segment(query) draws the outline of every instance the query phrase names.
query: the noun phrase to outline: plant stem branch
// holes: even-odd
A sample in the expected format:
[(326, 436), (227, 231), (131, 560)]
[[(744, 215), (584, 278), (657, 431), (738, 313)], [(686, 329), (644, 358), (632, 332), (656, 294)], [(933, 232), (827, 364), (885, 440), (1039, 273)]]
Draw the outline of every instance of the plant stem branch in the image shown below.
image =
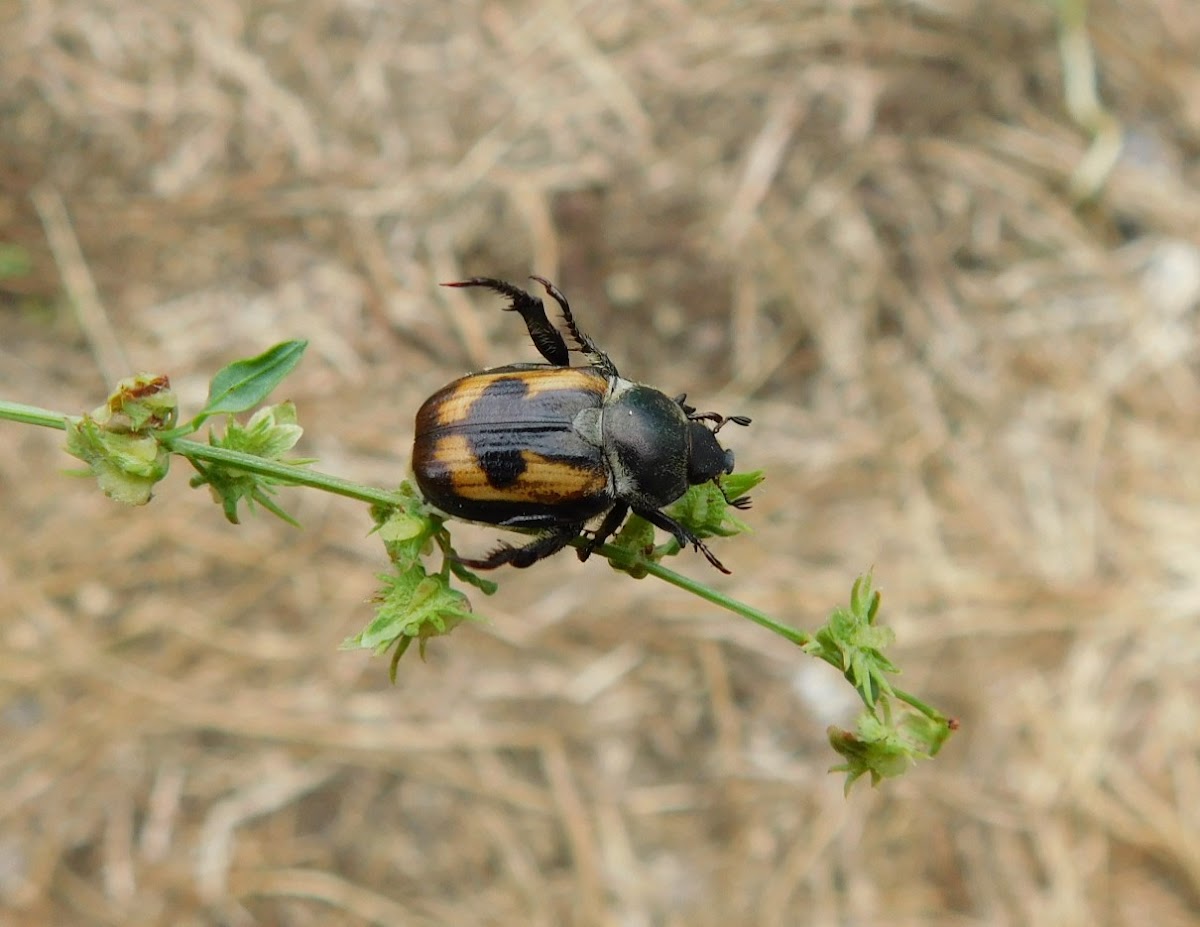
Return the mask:
[[(809, 633), (778, 621), (765, 613), (709, 587), (654, 562), (639, 562), (636, 566), (659, 579), (753, 622), (767, 629), (800, 647), (804, 647), (813, 641), (813, 636)], [(892, 693), (896, 699), (907, 704), (915, 710), (936, 721), (946, 722), (945, 716), (914, 695), (902, 689), (892, 687)], [(609, 544), (604, 544), (596, 551), (618, 565), (629, 563), (629, 557), (626, 552)], [(842, 673), (846, 670), (836, 661), (823, 654), (813, 653)]]
[[(288, 485), (307, 486), (373, 504), (391, 505), (396, 503), (395, 493), (357, 483), (299, 466), (285, 463), (178, 437), (165, 437), (160, 435), (159, 440), (167, 450), (191, 460), (217, 464), (272, 478)], [(66, 430), (69, 416), (32, 406), (0, 400), (0, 418), (35, 425)]]
[[(288, 485), (307, 486), (373, 504), (393, 505), (397, 501), (395, 493), (357, 483), (299, 466), (271, 460), (183, 438), (159, 435), (159, 439), (166, 449), (190, 460), (222, 465), (268, 477)], [(801, 648), (814, 641), (811, 634), (777, 621), (767, 614), (657, 563), (641, 562), (637, 566), (661, 580), (760, 625)], [(21, 423), (66, 430), (70, 416), (32, 406), (0, 400), (0, 418)], [(946, 721), (944, 716), (915, 696), (900, 689), (892, 689), (895, 697), (931, 719)], [(625, 551), (607, 544), (597, 551), (615, 564), (628, 564), (630, 559)], [(845, 671), (835, 661), (822, 657), (840, 671)]]
[[(812, 636), (808, 633), (777, 621), (765, 613), (692, 579), (656, 563), (650, 562), (639, 562), (638, 567), (661, 580), (752, 621), (797, 645), (803, 647), (812, 641)], [(628, 559), (626, 552), (606, 543), (597, 552), (620, 565)]]
[(167, 449), (189, 459), (218, 464), (272, 478), (290, 485), (307, 486), (373, 504), (392, 505), (396, 503), (396, 493), (360, 484), (293, 464), (265, 459), (254, 455), (180, 438), (163, 442)]
[(67, 415), (24, 404), (0, 400), (0, 418), (23, 423), (65, 430), (67, 423)]

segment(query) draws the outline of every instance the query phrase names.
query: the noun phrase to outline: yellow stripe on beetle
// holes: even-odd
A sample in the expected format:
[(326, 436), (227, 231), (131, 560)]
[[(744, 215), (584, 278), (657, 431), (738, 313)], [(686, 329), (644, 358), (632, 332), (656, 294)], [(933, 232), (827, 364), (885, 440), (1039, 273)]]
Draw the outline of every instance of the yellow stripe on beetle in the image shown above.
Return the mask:
[(434, 448), (431, 460), (446, 468), (453, 491), (460, 497), (474, 501), (539, 502), (579, 498), (603, 492), (607, 486), (607, 477), (604, 469), (575, 467), (568, 463), (548, 458), (529, 450), (521, 450), (520, 455), (525, 465), (525, 471), (511, 484), (501, 487), (494, 486), (478, 461), (467, 439), (462, 436), (452, 435), (440, 438)]
[(593, 371), (583, 368), (548, 369), (539, 367), (532, 370), (508, 371), (500, 373), (484, 372), (460, 379), (444, 389), (436, 409), (435, 427), (448, 427), (468, 421), (474, 406), (491, 386), (501, 380), (519, 380), (526, 389), (522, 399), (533, 399), (541, 395), (566, 390), (578, 390), (603, 396), (608, 387), (607, 382)]

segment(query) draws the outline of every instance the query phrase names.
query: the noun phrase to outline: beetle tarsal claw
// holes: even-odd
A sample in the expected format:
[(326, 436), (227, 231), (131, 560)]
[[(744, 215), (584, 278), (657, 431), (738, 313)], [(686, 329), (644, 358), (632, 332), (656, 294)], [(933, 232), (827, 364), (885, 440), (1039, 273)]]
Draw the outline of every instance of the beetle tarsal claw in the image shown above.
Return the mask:
[(721, 562), (699, 538), (693, 537), (692, 540), (696, 551), (703, 554), (710, 564), (723, 573), (727, 575), (731, 575), (731, 571), (724, 566)]

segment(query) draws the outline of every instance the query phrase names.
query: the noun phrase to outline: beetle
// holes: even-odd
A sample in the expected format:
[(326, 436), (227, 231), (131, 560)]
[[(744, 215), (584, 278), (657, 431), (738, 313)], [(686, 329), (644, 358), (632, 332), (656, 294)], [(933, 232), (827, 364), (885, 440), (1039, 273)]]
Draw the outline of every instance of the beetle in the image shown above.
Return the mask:
[[(719, 571), (729, 572), (696, 534), (663, 511), (692, 485), (714, 482), (734, 469), (734, 452), (721, 447), (716, 435), (725, 424), (750, 425), (749, 417), (696, 411), (683, 394), (672, 399), (658, 389), (622, 378), (610, 358), (577, 327), (566, 298), (549, 280), (532, 276), (559, 305), (573, 348), (549, 321), (542, 299), (510, 283), (481, 276), (442, 285), (486, 288), (509, 299), (504, 310), (518, 312), (545, 363), (519, 363), (469, 374), (446, 385), (424, 401), (416, 416), (412, 464), (415, 478), (426, 500), (449, 515), (470, 521), (538, 533), (530, 543), (517, 548), (505, 542), (482, 559), (457, 558), (474, 569), (492, 569), (508, 563), (521, 569), (558, 552), (580, 536), (587, 540), (577, 551), (583, 561), (618, 529), (630, 510), (675, 537), (681, 548), (691, 545)], [(584, 356), (587, 365), (570, 367), (571, 350)], [(732, 500), (725, 500), (741, 510), (750, 506), (747, 496)], [(594, 533), (585, 531), (587, 523), (603, 515)]]

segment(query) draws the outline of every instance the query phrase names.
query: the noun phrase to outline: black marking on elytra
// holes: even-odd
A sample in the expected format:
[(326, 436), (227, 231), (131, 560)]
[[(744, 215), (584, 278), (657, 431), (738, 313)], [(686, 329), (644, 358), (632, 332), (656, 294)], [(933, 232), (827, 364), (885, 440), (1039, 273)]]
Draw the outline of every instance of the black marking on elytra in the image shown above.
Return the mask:
[(495, 378), (475, 399), (467, 411), (465, 419), (459, 426), (470, 432), (476, 431), (476, 426), (482, 426), (485, 432), (490, 430), (489, 426), (500, 426), (521, 421), (526, 415), (528, 410), (519, 408), (527, 402), (528, 386), (520, 376)]
[(468, 430), (471, 449), (489, 484), (500, 490), (515, 485), (526, 470), (526, 462), (519, 448), (513, 446), (506, 430), (497, 430), (488, 426), (514, 419), (513, 405), (524, 403), (529, 390), (526, 383), (518, 377), (502, 377), (489, 384), (471, 406), (467, 418), (468, 424), (480, 426)]
[(497, 489), (502, 489), (510, 487), (517, 483), (526, 470), (527, 464), (520, 450), (508, 448), (476, 451), (479, 465), (486, 476), (489, 485)]
[[(493, 486), (499, 488), (511, 486), (525, 470), (525, 462), (520, 451), (527, 450), (547, 459), (577, 462), (592, 451), (572, 429), (572, 420), (581, 409), (598, 406), (602, 398), (598, 393), (576, 388), (531, 392), (525, 379), (519, 374), (494, 379), (472, 403), (464, 419), (453, 426), (453, 430), (466, 435), (473, 453)], [(514, 439), (515, 432), (521, 435), (520, 441)]]
[[(497, 525), (536, 530), (554, 527), (566, 520), (582, 522), (606, 511), (610, 507), (606, 486), (564, 497), (561, 488), (554, 488), (542, 478), (554, 476), (549, 468), (562, 465), (603, 475), (604, 462), (598, 449), (587, 442), (574, 428), (575, 417), (584, 409), (599, 409), (604, 393), (591, 384), (580, 386), (579, 374), (563, 376), (554, 368), (543, 365), (514, 365), (510, 373), (499, 369), (486, 372), (491, 379), (484, 385), (469, 377), (450, 385), (432, 398), (433, 407), (423, 424), (418, 415), (418, 437), (414, 447), (414, 467), (425, 479), (421, 484), (427, 499), (451, 515)], [(468, 465), (464, 462), (451, 464), (437, 458), (440, 439), (456, 435), (466, 441), (475, 468), (491, 488), (508, 498), (477, 499), (460, 496), (454, 486), (454, 468)], [(473, 390), (471, 404), (447, 424), (437, 424), (438, 404), (452, 401), (465, 389)]]
[[(490, 383), (471, 405), (464, 423), (471, 449), (490, 486), (497, 489), (508, 489), (517, 484), (526, 473), (528, 464), (523, 451), (528, 450), (552, 460), (578, 461), (578, 440), (570, 430), (570, 417), (562, 414), (563, 405), (597, 402), (596, 394), (580, 390), (554, 390), (531, 394), (526, 380), (519, 376), (499, 378)], [(519, 430), (525, 440), (514, 446), (513, 430)], [(519, 423), (519, 429), (509, 423)]]
[(472, 418), (476, 418), (481, 406), (492, 403), (505, 404), (515, 401), (520, 401), (529, 391), (528, 385), (522, 377), (514, 375), (497, 378), (486, 387), (479, 398), (473, 405), (471, 411)]

